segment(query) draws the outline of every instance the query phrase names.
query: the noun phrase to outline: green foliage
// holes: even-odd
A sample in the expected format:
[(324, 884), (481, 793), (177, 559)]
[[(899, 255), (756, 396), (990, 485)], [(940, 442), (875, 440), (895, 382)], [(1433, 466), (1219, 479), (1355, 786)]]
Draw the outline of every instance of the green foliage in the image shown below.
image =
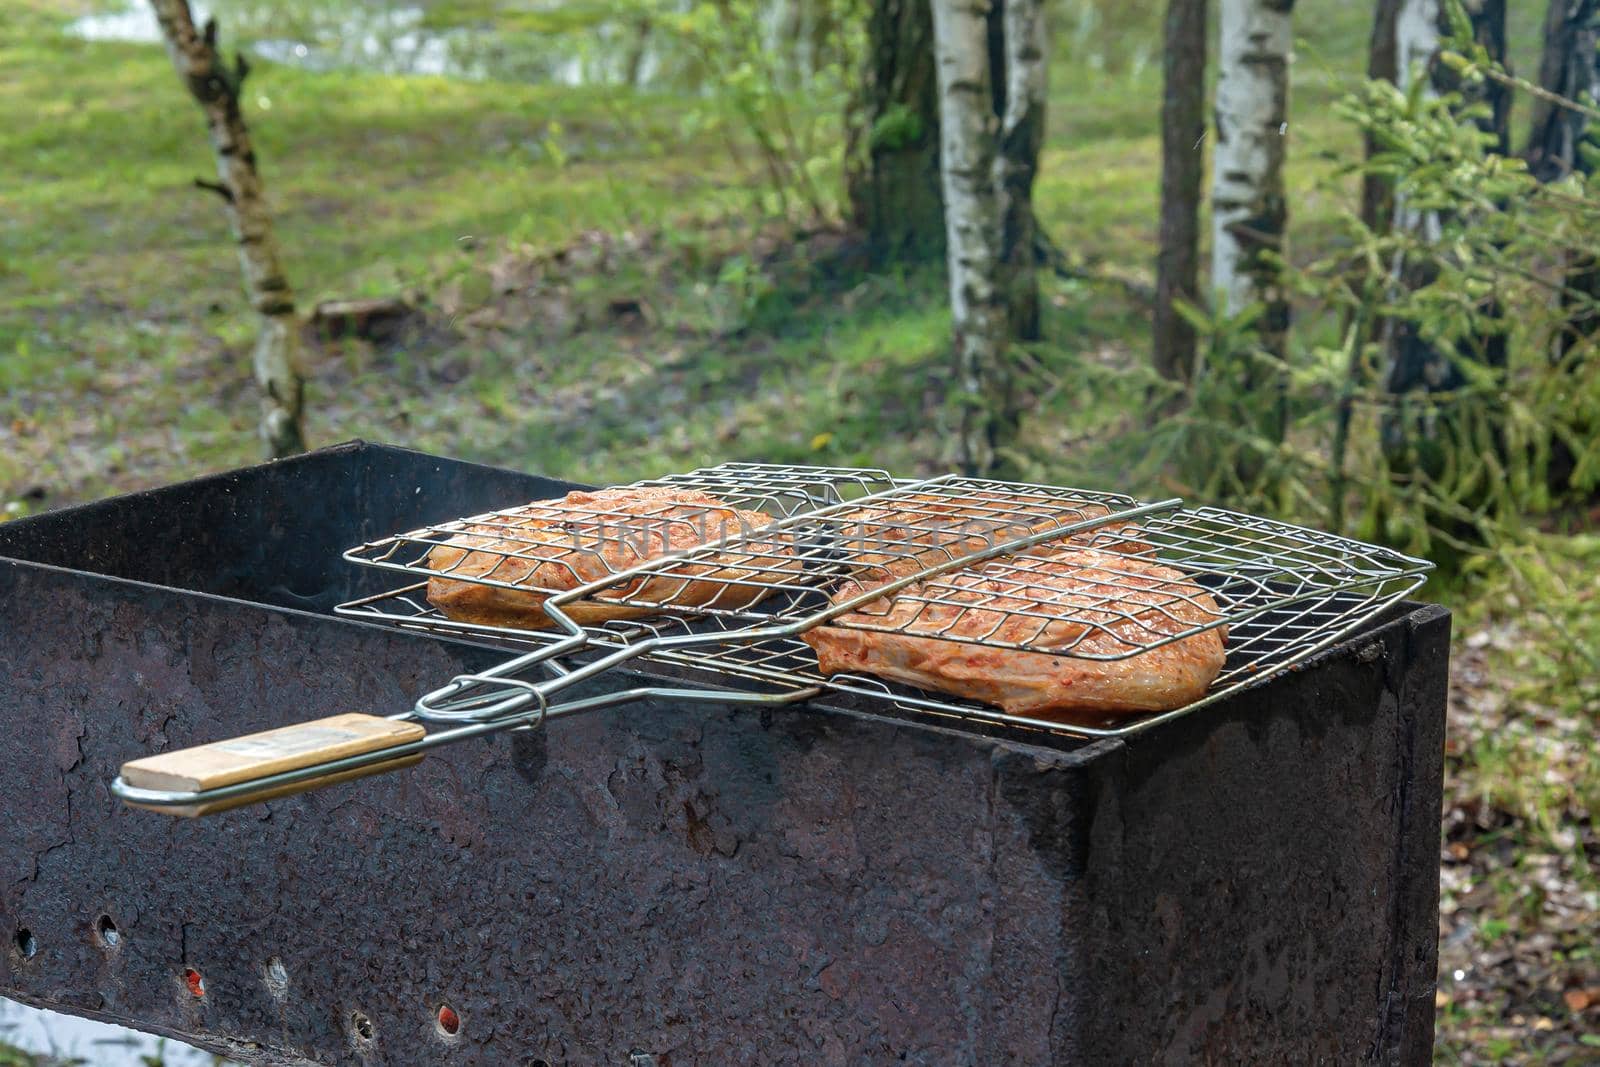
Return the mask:
[(0, 1040), (0, 1067), (89, 1067), (88, 1061), (79, 1057), (60, 1056), (52, 1053), (30, 1052)]
[[(1356, 405), (1374, 417), (1385, 447), (1350, 449), (1348, 479), (1363, 495), (1368, 532), (1425, 552), (1437, 544), (1468, 553), (1495, 542), (1498, 530), (1522, 528), (1529, 513), (1547, 511), (1567, 494), (1586, 495), (1600, 485), (1600, 369), (1595, 336), (1581, 338), (1558, 357), (1560, 339), (1576, 309), (1594, 304), (1592, 296), (1572, 288), (1567, 266), (1587, 249), (1600, 217), (1600, 198), (1581, 176), (1542, 186), (1519, 161), (1489, 153), (1487, 136), (1462, 119), (1453, 97), (1435, 98), (1376, 82), (1341, 105), (1340, 112), (1375, 137), (1381, 149), (1370, 167), (1394, 179), (1403, 224), (1377, 233), (1348, 218), (1351, 251), (1314, 262), (1299, 274), (1300, 290), (1325, 312), (1379, 325), (1347, 370)], [(1384, 387), (1382, 339), (1406, 325), (1459, 373), (1454, 387), (1394, 395)], [(1565, 485), (1552, 485), (1550, 458), (1565, 448), (1577, 464)], [(1338, 455), (1333, 486), (1343, 488), (1346, 456)], [(1352, 262), (1360, 267), (1360, 282), (1351, 283)]]
[[(684, 115), (685, 128), (697, 131), (723, 121), (729, 105), (742, 131), (753, 142), (764, 181), (759, 213), (815, 223), (831, 218), (836, 197), (831, 188), (841, 167), (842, 139), (837, 135), (864, 41), (859, 0), (832, 0), (774, 5), (757, 0), (691, 0), (686, 7), (674, 0), (641, 0), (650, 10), (650, 19), (694, 55), (703, 73), (707, 100), (716, 99), (720, 106), (693, 106)], [(740, 161), (740, 144), (727, 140), (736, 163)]]
[(1587, 869), (1588, 863), (1572, 829), (1600, 816), (1600, 754), (1592, 740), (1600, 708), (1600, 592), (1593, 577), (1600, 566), (1600, 538), (1592, 534), (1568, 536), (1524, 532), (1500, 540), (1465, 566), (1458, 629), (1471, 656), (1484, 657), (1479, 671), (1505, 691), (1503, 697), (1478, 702), (1477, 715), (1456, 725), (1454, 777), (1488, 806), (1520, 818), (1546, 849), (1570, 852)]
[[(1289, 365), (1279, 365), (1255, 343), (1255, 307), (1230, 319), (1184, 308), (1202, 343), (1194, 380), (1179, 390), (1151, 379), (1144, 385), (1161, 415), (1146, 432), (1111, 447), (1137, 482), (1338, 529), (1433, 557), (1448, 569), (1501, 544), (1533, 514), (1549, 512), (1600, 488), (1600, 337), (1581, 338), (1557, 357), (1558, 340), (1576, 309), (1595, 306), (1592, 296), (1571, 289), (1567, 267), (1600, 227), (1600, 195), (1580, 176), (1543, 186), (1516, 160), (1496, 156), (1456, 100), (1373, 81), (1339, 103), (1336, 113), (1375, 139), (1380, 150), (1370, 162), (1341, 168), (1329, 178), (1334, 193), (1365, 170), (1393, 180), (1406, 224), (1373, 230), (1349, 210), (1336, 219), (1337, 238), (1322, 255), (1288, 272), (1298, 300)], [(1460, 377), (1450, 388), (1391, 390), (1391, 333), (1407, 328)], [(1565, 453), (1574, 468), (1562, 485), (1552, 476), (1552, 458)], [(1286, 433), (1276, 433), (1278, 412), (1287, 416)]]
[(1212, 315), (1185, 303), (1178, 309), (1195, 329), (1199, 343), (1192, 380), (1182, 390), (1151, 378), (1151, 402), (1170, 414), (1154, 423), (1134, 477), (1147, 482), (1163, 472), (1186, 494), (1200, 500), (1226, 501), (1241, 508), (1275, 514), (1303, 511), (1305, 500), (1294, 498), (1302, 483), (1304, 459), (1281, 435), (1282, 412), (1290, 394), (1286, 368), (1279, 359), (1256, 343), (1256, 325), (1264, 309), (1258, 304), (1243, 309), (1236, 315)]
[[(1541, 655), (1522, 664), (1516, 674), (1522, 685), (1544, 693), (1561, 694), (1560, 702), (1573, 707), (1600, 707), (1600, 588), (1592, 579), (1600, 570), (1600, 536), (1592, 534), (1557, 537), (1534, 533), (1496, 544), (1493, 554), (1478, 557), (1465, 569), (1489, 611), (1518, 616), (1536, 635), (1532, 645)], [(1592, 783), (1600, 790), (1600, 779)]]

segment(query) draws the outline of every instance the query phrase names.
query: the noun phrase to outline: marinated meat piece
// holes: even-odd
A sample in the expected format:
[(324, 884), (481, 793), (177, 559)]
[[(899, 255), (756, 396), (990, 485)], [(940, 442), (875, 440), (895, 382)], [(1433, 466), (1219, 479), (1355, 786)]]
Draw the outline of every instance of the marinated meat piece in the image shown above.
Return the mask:
[[(670, 487), (620, 488), (573, 492), (559, 500), (534, 502), (470, 525), (427, 553), (427, 567), (442, 574), (429, 580), (426, 599), (449, 618), (480, 624), (535, 629), (552, 625), (541, 605), (552, 595), (592, 582), (650, 559), (761, 529), (774, 520), (764, 513), (735, 508), (702, 491)], [(673, 568), (674, 577), (643, 576), (606, 590), (595, 598), (566, 605), (564, 610), (576, 623), (590, 624), (660, 613), (653, 607), (616, 602), (631, 599), (684, 607), (745, 606), (766, 594), (759, 586), (737, 584), (740, 578), (774, 579), (761, 573), (762, 565), (781, 570), (787, 550), (781, 545), (760, 546), (765, 558), (745, 567), (685, 564)], [(459, 579), (483, 579), (518, 587), (514, 589)], [(747, 560), (743, 553), (732, 553), (730, 562)]]
[[(1178, 571), (1140, 557), (1080, 548), (1056, 548), (1007, 557), (924, 581), (867, 603), (802, 636), (817, 653), (823, 673), (859, 672), (995, 705), (1012, 714), (1046, 718), (1069, 712), (1137, 713), (1175, 709), (1200, 698), (1223, 668), (1226, 631), (1221, 625), (1153, 649), (1148, 646), (1197, 626), (1218, 623), (1222, 615), (1213, 597)], [(848, 582), (832, 597), (835, 605), (893, 581), (893, 577), (862, 583)], [(1134, 653), (1111, 661), (1081, 657)], [(1003, 642), (1025, 648), (995, 648), (982, 642)]]
[[(1111, 510), (1102, 503), (1020, 492), (984, 496), (971, 493), (913, 492), (832, 517), (853, 565), (861, 567), (856, 576), (863, 582), (890, 575), (906, 576), (917, 570), (937, 566), (1009, 541), (1108, 515)], [(1136, 528), (1127, 523), (1117, 523), (1072, 535), (1067, 543), (1099, 547), (1109, 551), (1139, 554), (1150, 550), (1134, 536)]]

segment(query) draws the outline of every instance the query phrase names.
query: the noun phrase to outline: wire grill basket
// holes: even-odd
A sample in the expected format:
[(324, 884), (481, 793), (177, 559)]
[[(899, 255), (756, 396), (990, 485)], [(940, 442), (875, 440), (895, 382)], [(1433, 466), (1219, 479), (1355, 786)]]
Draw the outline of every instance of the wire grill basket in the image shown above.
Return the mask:
[[(458, 677), (387, 719), (351, 714), (129, 762), (111, 788), (135, 806), (192, 816), (414, 764), (430, 748), (646, 698), (769, 706), (822, 697), (860, 709), (983, 730), (1030, 730), (1077, 738), (1125, 735), (1190, 712), (1307, 659), (1398, 601), (1423, 581), (1430, 565), (1383, 548), (1234, 512), (1076, 489), (953, 477), (906, 482), (879, 470), (730, 464), (642, 483), (631, 493), (600, 490), (442, 523), (359, 546), (345, 558), (424, 579), (338, 608), (345, 615), (521, 651), (493, 669)], [(1165, 649), (1204, 648), (1218, 676), (1180, 708), (1141, 715), (1051, 712), (1045, 719), (910, 686), (819, 659), (817, 641), (873, 632), (878, 646), (957, 648), (956, 659), (980, 671), (1004, 650), (1030, 664), (1116, 664), (1146, 654), (1123, 675), (1153, 675)], [(627, 664), (652, 665), (688, 686), (651, 683), (575, 696), (577, 683)], [(434, 604), (450, 591), (493, 591), (503, 615), (476, 622), (447, 617)]]
[[(900, 483), (886, 472), (867, 469), (729, 464), (632, 483), (625, 490), (656, 489), (707, 493), (723, 505), (684, 503), (666, 495), (642, 508), (621, 510), (605, 490), (582, 495), (578, 502), (563, 500), (540, 501), (445, 522), (383, 538), (348, 551), (345, 558), (362, 564), (432, 577), (447, 576), (501, 589), (558, 591), (608, 576), (657, 553), (740, 532), (753, 522), (786, 518), (890, 490)], [(446, 563), (440, 550), (457, 545), (471, 547), (475, 565), (469, 564), (466, 551)]]
[[(748, 466), (695, 471), (696, 484), (723, 500), (755, 500), (767, 491), (749, 484), (769, 476), (853, 489), (810, 491), (775, 522), (623, 568), (580, 588), (581, 596), (630, 608), (638, 617), (588, 625), (581, 648), (561, 631), (475, 624), (448, 619), (429, 603), (424, 582), (344, 605), (341, 614), (535, 653), (527, 668), (560, 657), (575, 661), (627, 657), (740, 683), (759, 682), (798, 693), (831, 691), (898, 714), (1031, 728), (1080, 737), (1129, 734), (1203, 706), (1304, 660), (1402, 599), (1424, 580), (1429, 564), (1377, 546), (1218, 508), (1184, 509), (1175, 501), (1145, 506), (1122, 494), (951, 477), (905, 483), (883, 473)], [(1173, 711), (1141, 715), (1032, 718), (855, 672), (822, 675), (816, 653), (799, 635), (822, 626), (957, 640), (983, 646), (1115, 662), (1216, 629), (1226, 634), (1224, 668), (1201, 699)], [(394, 544), (431, 545), (459, 528), (449, 524), (355, 550), (350, 558), (368, 562)], [(1179, 573), (1183, 580), (1150, 581), (1151, 563)], [(433, 578), (423, 552), (402, 570)], [(542, 590), (556, 597), (575, 595), (570, 588)]]

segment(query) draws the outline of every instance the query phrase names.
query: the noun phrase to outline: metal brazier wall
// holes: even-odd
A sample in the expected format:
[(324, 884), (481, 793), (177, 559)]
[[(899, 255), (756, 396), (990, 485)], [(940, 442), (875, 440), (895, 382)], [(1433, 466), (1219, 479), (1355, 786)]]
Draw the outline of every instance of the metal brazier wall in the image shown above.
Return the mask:
[(360, 444), (0, 528), (0, 708), (10, 725), (0, 764), (9, 815), (0, 826), (0, 993), (73, 1013), (115, 1019), (260, 1063), (789, 1063), (1426, 1062), (1431, 1051), (1438, 819), (1448, 616), (1416, 606), (1282, 678), (1135, 739), (1053, 749), (811, 705), (762, 713), (714, 707), (638, 706), (453, 749), (417, 768), (198, 822), (124, 809), (105, 786), (129, 757), (347, 710), (392, 712), (450, 675), (494, 663), (497, 652), (328, 617), (375, 578), (337, 560), (341, 549), (383, 531), (562, 489), (559, 483)]

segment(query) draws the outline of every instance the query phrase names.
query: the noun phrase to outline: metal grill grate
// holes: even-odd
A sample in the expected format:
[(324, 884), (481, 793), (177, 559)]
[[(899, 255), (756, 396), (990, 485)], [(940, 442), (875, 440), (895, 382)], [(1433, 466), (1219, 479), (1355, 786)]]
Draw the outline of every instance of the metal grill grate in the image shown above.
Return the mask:
[[(793, 511), (770, 527), (636, 565), (567, 595), (608, 599), (651, 611), (650, 617), (588, 626), (589, 648), (562, 658), (577, 661), (636, 649), (640, 661), (792, 690), (830, 691), (880, 710), (975, 725), (1021, 726), (1076, 736), (1124, 735), (1196, 709), (1302, 661), (1402, 599), (1422, 582), (1430, 565), (1385, 549), (1290, 525), (1217, 509), (1142, 505), (1122, 495), (954, 478), (901, 484), (875, 471), (885, 488), (865, 499), (832, 501)], [(959, 621), (983, 614), (977, 637), (959, 637), (950, 617), (937, 620), (947, 640), (1113, 661), (1226, 626), (1226, 663), (1203, 698), (1175, 711), (1135, 716), (1036, 719), (853, 672), (822, 676), (816, 655), (797, 635), (820, 625), (910, 633), (937, 608)], [(515, 649), (549, 649), (559, 640), (553, 632), (479, 625), (448, 619), (426, 601), (424, 582), (341, 607), (343, 614)], [(1103, 588), (1075, 598), (1040, 584), (1039, 567), (1073, 556), (1085, 556)], [(1137, 584), (1149, 562), (1181, 571), (1184, 582)], [(689, 603), (681, 592), (694, 582), (722, 589), (711, 605)], [(887, 590), (900, 606), (898, 616), (882, 608)], [(706, 482), (705, 491), (724, 497), (728, 489)], [(973, 592), (975, 575), (994, 588)], [(1082, 586), (1083, 565), (1067, 577)]]
[[(431, 525), (364, 544), (345, 553), (346, 560), (429, 577), (447, 576), (504, 589), (555, 592), (604, 577), (655, 553), (736, 532), (745, 519), (727, 513), (730, 508), (782, 519), (889, 490), (899, 483), (885, 471), (865, 469), (731, 463), (634, 483), (623, 488), (696, 490), (715, 496), (726, 508), (686, 506), (663, 501), (641, 512), (607, 508), (603, 504), (542, 501)], [(502, 561), (459, 575), (465, 556), (443, 566), (436, 550), (454, 543), (468, 545), (476, 557), (494, 557)]]

